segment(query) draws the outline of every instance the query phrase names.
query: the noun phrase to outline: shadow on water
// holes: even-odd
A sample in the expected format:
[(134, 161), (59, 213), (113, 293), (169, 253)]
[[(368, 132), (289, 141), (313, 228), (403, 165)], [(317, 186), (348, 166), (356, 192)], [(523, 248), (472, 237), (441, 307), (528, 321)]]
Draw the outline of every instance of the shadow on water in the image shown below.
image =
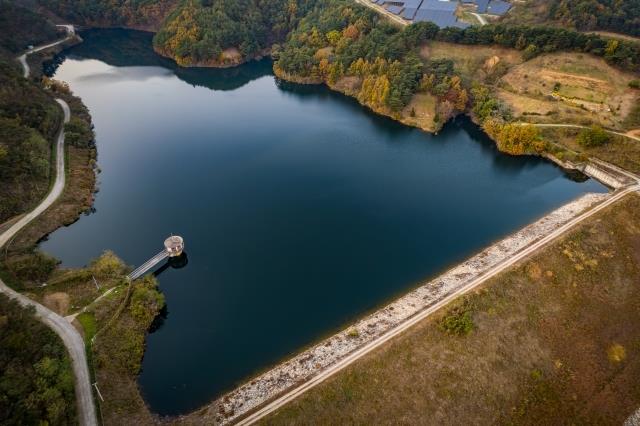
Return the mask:
[[(188, 257), (186, 252), (183, 252), (180, 256), (168, 258), (166, 262), (159, 268), (154, 271), (152, 275), (156, 278), (169, 269), (182, 269), (188, 265)], [(151, 334), (161, 329), (168, 317), (168, 308), (166, 302), (159, 314), (155, 317), (150, 326), (148, 332)]]
[(301, 103), (314, 103), (330, 101), (334, 103), (338, 103), (350, 113), (359, 114), (363, 114), (379, 135), (383, 136), (387, 139), (393, 137), (394, 142), (406, 140), (404, 137), (411, 133), (419, 130), (404, 125), (388, 117), (375, 113), (366, 107), (362, 105), (354, 98), (332, 90), (323, 85), (319, 85), (301, 84), (289, 82), (276, 78), (275, 81), (277, 86), (281, 93), (294, 98)]
[[(44, 63), (44, 73), (48, 76), (54, 75), (59, 65), (68, 57), (79, 59), (94, 59), (116, 67), (155, 66), (170, 70), (181, 80), (193, 86), (198, 86), (221, 91), (235, 90), (258, 78), (272, 74), (272, 62), (268, 59), (251, 62), (239, 67), (225, 68), (180, 67), (172, 60), (159, 55), (148, 47), (152, 45), (153, 33), (120, 29), (105, 29), (101, 30), (89, 30), (79, 33), (84, 42), (63, 51), (52, 60)], [(118, 49), (113, 49), (114, 45), (118, 45)]]

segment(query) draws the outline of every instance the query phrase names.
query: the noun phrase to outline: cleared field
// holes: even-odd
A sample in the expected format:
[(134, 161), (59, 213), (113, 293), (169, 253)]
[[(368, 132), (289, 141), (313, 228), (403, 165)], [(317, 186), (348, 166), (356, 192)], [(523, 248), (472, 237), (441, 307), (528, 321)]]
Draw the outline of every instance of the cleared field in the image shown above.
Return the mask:
[(523, 62), (522, 55), (518, 50), (499, 47), (497, 46), (471, 46), (439, 42), (429, 42), (422, 47), (420, 53), (423, 59), (451, 59), (454, 63), (456, 70), (461, 73), (463, 78), (485, 81), (497, 72), (500, 73), (506, 69)]
[(640, 404), (640, 330), (636, 325), (640, 318), (640, 288), (637, 284), (640, 273), (640, 196), (631, 195), (596, 215), (538, 254), (491, 280), (481, 289), (465, 297), (439, 315), (430, 317), (305, 394), (265, 420), (263, 424), (370, 424), (373, 419), (380, 424), (621, 424)]
[[(637, 77), (631, 74), (622, 72), (611, 67), (601, 59), (588, 55), (564, 52), (544, 55), (513, 67), (501, 78), (498, 84), (502, 89), (499, 96), (520, 116), (537, 116), (539, 112), (531, 107), (523, 97), (557, 104), (557, 115), (553, 120), (541, 119), (531, 121), (550, 121), (583, 124), (587, 121), (622, 130), (625, 117), (629, 114), (640, 93), (629, 88), (628, 83)], [(504, 95), (509, 92), (520, 97)], [(582, 117), (576, 122), (577, 116)]]

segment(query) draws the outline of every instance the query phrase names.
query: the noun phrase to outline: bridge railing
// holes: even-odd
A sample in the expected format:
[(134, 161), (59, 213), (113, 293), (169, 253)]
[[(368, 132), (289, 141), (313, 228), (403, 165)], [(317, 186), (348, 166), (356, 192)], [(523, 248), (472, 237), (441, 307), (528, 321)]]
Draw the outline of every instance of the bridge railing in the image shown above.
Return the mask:
[(128, 276), (129, 279), (134, 280), (140, 277), (160, 262), (169, 256), (166, 250), (163, 250), (131, 272)]

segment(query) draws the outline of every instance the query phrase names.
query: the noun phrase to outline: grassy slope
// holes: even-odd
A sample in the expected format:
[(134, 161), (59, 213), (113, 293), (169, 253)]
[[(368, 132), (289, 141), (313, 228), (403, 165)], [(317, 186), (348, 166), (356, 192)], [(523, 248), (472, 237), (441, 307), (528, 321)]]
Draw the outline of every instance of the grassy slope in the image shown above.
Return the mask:
[[(507, 105), (512, 112), (514, 121), (523, 121), (535, 123), (568, 123), (589, 125), (594, 123), (624, 131), (640, 128), (640, 90), (631, 89), (627, 84), (638, 76), (612, 68), (601, 59), (590, 55), (571, 53), (559, 53), (547, 54), (525, 61), (518, 50), (494, 46), (465, 46), (439, 42), (430, 42), (421, 49), (421, 57), (435, 59), (448, 58), (454, 61), (456, 71), (467, 81), (480, 82), (488, 86), (495, 96)], [(572, 151), (599, 158), (640, 174), (640, 144), (628, 139), (616, 137), (609, 143), (601, 147), (585, 149), (575, 142), (578, 131), (569, 129), (543, 129), (540, 134), (543, 139), (554, 144), (558, 144)], [(595, 112), (573, 105), (568, 101), (561, 101), (548, 96), (554, 89), (555, 83), (559, 83), (559, 93), (567, 97), (575, 98), (576, 102), (599, 99), (611, 110)]]
[(640, 329), (634, 325), (640, 321), (640, 289), (637, 285), (640, 274), (640, 197), (632, 195), (589, 220), (533, 257), (493, 279), (458, 305), (471, 314), (475, 326), (469, 335), (461, 336), (448, 334), (439, 327), (446, 311), (424, 321), (305, 394), (266, 420), (263, 424), (308, 424), (311, 418), (315, 424), (368, 424), (372, 419), (381, 424), (495, 424), (619, 424), (640, 405)]

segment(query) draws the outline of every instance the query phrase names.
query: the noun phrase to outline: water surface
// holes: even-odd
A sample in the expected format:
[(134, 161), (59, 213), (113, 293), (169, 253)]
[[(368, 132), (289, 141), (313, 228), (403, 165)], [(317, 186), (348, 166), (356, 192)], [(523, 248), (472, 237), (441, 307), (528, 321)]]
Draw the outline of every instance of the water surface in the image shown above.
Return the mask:
[(391, 299), (559, 206), (587, 192), (605, 191), (594, 181), (574, 182), (555, 166), (539, 159), (501, 155), (479, 129), (463, 118), (448, 125), (435, 137), (368, 112), (351, 99), (319, 87), (286, 84), (274, 80), (269, 61), (255, 62), (231, 70), (182, 69), (152, 53), (149, 34), (119, 30), (83, 32), (84, 43), (68, 52), (55, 77), (67, 81), (90, 109), (96, 129), (101, 175), (94, 213), (52, 234), (41, 247), (70, 266), (82, 266), (106, 249), (112, 249), (128, 263), (136, 266), (156, 253), (169, 233), (185, 236), (189, 264), (183, 269), (166, 268), (158, 278), (169, 308), (165, 319), (149, 338), (139, 383), (151, 410), (161, 414), (178, 414), (197, 408), (240, 382)]

